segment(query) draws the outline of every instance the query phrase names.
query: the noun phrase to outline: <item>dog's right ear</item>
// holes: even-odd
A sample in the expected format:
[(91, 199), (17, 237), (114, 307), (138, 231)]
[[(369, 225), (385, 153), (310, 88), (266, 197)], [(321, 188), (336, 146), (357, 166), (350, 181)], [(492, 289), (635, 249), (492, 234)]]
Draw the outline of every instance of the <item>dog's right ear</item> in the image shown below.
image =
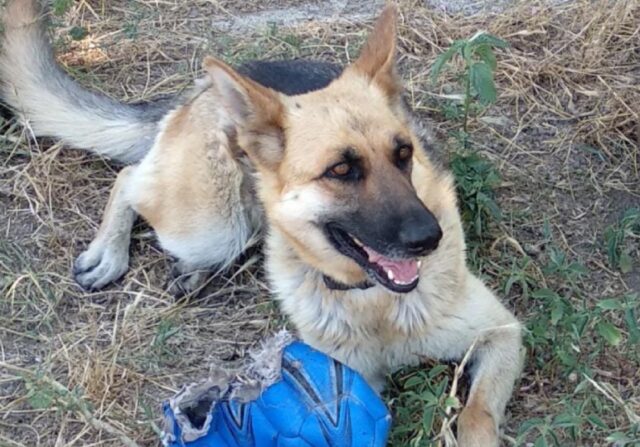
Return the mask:
[(397, 74), (396, 65), (396, 49), (398, 12), (395, 4), (390, 3), (386, 6), (377, 20), (358, 58), (349, 68), (356, 71), (370, 79), (374, 83), (390, 98), (396, 98), (402, 90), (402, 84)]
[(278, 93), (271, 89), (265, 87), (240, 74), (223, 62), (211, 57), (206, 57), (203, 63), (204, 68), (214, 88), (217, 92), (222, 107), (236, 127), (239, 145), (259, 167), (270, 169), (277, 167), (283, 157), (284, 145), (283, 131), (285, 110)]

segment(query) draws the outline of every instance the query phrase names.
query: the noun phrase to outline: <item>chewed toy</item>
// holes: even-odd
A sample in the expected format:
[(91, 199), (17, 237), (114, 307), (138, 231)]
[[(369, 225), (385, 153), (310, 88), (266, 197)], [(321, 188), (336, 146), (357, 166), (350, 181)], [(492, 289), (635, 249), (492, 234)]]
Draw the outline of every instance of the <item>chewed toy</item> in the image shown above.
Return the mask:
[(252, 354), (253, 363), (239, 373), (233, 374), (222, 371), (218, 376), (201, 383), (188, 386), (164, 404), (165, 424), (163, 442), (166, 447), (379, 447), (386, 446), (391, 420), (388, 410), (376, 393), (359, 374), (339, 362), (299, 341), (294, 340), (284, 331), (265, 344), (260, 352)]

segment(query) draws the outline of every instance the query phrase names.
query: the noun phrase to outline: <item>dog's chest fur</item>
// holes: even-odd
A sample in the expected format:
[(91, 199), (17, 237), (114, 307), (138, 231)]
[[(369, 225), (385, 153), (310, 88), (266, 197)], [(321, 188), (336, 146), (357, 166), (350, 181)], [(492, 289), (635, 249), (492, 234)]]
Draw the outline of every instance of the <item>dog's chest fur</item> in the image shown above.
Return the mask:
[(434, 339), (441, 324), (450, 324), (449, 316), (453, 308), (460, 305), (460, 291), (464, 289), (467, 273), (464, 258), (464, 241), (455, 202), (451, 202), (440, 210), (440, 221), (445, 235), (438, 250), (423, 260), (418, 288), (407, 294), (395, 294), (378, 285), (365, 290), (355, 289), (344, 291), (331, 290), (326, 287), (321, 274), (299, 258), (281, 233), (272, 228), (267, 238), (267, 270), (277, 299), (305, 342), (332, 355), (362, 373), (374, 385), (381, 385), (384, 374), (405, 365), (418, 363), (424, 356), (441, 355), (437, 350), (438, 341)]

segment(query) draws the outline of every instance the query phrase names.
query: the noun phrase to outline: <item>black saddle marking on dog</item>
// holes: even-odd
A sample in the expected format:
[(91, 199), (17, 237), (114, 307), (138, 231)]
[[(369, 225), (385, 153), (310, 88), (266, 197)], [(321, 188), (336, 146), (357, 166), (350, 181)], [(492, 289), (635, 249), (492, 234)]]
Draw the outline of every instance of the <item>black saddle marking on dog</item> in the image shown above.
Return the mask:
[(294, 60), (266, 61), (249, 61), (238, 68), (239, 73), (266, 87), (288, 95), (297, 95), (319, 90), (327, 86), (342, 73), (343, 68), (339, 65), (326, 62), (298, 59)]

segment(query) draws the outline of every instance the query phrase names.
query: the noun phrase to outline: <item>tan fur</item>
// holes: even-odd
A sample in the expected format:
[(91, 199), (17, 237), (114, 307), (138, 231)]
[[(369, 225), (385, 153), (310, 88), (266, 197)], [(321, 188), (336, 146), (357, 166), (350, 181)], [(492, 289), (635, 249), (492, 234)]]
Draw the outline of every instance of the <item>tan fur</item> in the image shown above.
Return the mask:
[[(129, 236), (135, 212), (144, 217), (154, 228), (163, 247), (178, 258), (179, 287), (190, 290), (198, 286), (204, 276), (197, 270), (227, 265), (241, 253), (265, 220), (269, 223), (266, 241), (266, 267), (275, 296), (304, 341), (355, 368), (373, 385), (381, 389), (386, 373), (408, 364), (418, 364), (424, 356), (457, 361), (474, 346), (471, 392), (458, 421), (460, 447), (498, 446), (498, 427), (519, 370), (520, 324), (483, 283), (466, 267), (464, 238), (452, 176), (431, 162), (422, 144), (421, 131), (401, 102), (401, 88), (395, 65), (396, 8), (388, 7), (383, 13), (359, 58), (325, 89), (289, 98), (248, 80), (223, 63), (208, 57), (204, 64), (208, 77), (187, 102), (171, 110), (161, 122), (154, 144), (139, 163), (123, 171), (116, 182), (101, 229), (87, 251), (78, 258), (75, 276), (84, 287), (100, 287), (124, 273), (127, 267)], [(332, 290), (325, 285), (324, 274), (345, 284), (357, 284), (369, 278), (360, 266), (334, 248), (319, 224), (332, 216), (345, 215), (360, 207), (384, 213), (380, 203), (389, 197), (394, 201), (419, 200), (433, 213), (444, 234), (436, 251), (422, 258), (418, 286), (406, 294), (395, 293), (378, 284), (368, 289)], [(356, 151), (367, 177), (355, 185), (329, 179), (323, 174), (344, 156), (345, 146)], [(414, 152), (410, 174), (393, 165), (393, 143), (398, 137), (411, 142)]]
[(459, 443), (465, 446), (480, 447), (496, 445), (497, 441), (496, 437), (497, 433), (498, 425), (491, 411), (485, 407), (484, 403), (487, 399), (486, 394), (492, 391), (489, 389), (484, 389), (475, 393), (473, 397), (466, 405), (458, 420), (458, 424), (460, 428), (458, 432)]
[(127, 198), (127, 188), (134, 170), (129, 166), (120, 172), (112, 189), (99, 231), (87, 250), (77, 259), (74, 268), (77, 280), (91, 288), (102, 288), (114, 278), (118, 278), (125, 273), (128, 268), (130, 237), (131, 229), (134, 223), (135, 215)]
[(394, 8), (386, 8), (379, 17), (370, 36), (362, 50), (359, 57), (351, 68), (363, 74), (376, 83), (379, 88), (384, 91), (388, 97), (392, 97), (401, 92), (401, 85), (398, 80), (397, 76), (395, 63), (397, 10)]

